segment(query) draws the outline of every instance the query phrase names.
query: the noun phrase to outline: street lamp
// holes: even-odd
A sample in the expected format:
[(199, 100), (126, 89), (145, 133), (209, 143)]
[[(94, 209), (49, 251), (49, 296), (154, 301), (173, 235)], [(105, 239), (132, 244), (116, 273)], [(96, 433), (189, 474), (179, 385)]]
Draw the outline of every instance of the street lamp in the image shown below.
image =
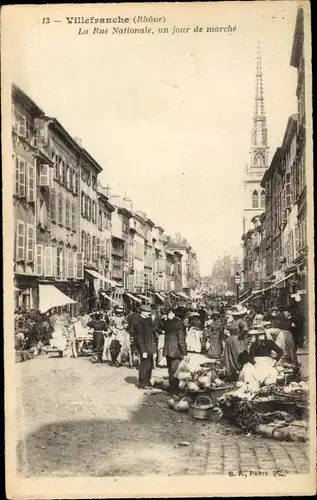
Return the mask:
[(238, 304), (239, 302), (239, 292), (241, 280), (241, 277), (238, 271), (235, 275), (236, 290), (237, 302)]

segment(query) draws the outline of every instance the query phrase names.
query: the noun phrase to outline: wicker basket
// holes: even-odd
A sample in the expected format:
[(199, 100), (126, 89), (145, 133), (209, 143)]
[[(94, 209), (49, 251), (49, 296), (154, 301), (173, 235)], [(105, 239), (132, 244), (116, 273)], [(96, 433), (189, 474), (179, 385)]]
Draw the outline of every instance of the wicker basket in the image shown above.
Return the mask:
[(231, 390), (235, 388), (235, 384), (231, 384), (227, 385), (224, 385), (217, 388), (210, 389), (208, 392), (208, 394), (211, 400), (214, 405), (217, 405), (218, 401), (219, 398)]
[[(205, 395), (199, 395), (191, 406), (191, 414), (193, 418), (198, 419), (205, 420), (209, 420), (211, 417), (212, 411), (214, 407), (214, 405), (209, 397)], [(197, 402), (205, 400), (205, 404), (201, 404), (198, 406)]]

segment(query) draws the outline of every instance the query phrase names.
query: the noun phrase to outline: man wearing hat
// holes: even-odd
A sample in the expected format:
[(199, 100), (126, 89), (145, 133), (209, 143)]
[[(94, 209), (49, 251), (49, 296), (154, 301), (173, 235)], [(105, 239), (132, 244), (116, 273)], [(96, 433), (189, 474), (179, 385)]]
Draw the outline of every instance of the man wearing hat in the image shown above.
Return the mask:
[(136, 338), (136, 345), (140, 354), (139, 375), (139, 389), (149, 389), (151, 386), (150, 381), (154, 364), (153, 357), (157, 350), (157, 346), (155, 328), (151, 316), (151, 307), (142, 304), (141, 308), (141, 312), (139, 320), (135, 326)]
[(177, 370), (181, 360), (187, 356), (186, 333), (183, 323), (175, 314), (174, 310), (170, 309), (168, 313), (168, 316), (164, 326), (165, 334), (165, 338), (163, 351), (163, 355), (166, 357), (169, 376), (169, 382), (170, 386), (169, 389), (172, 394), (178, 391), (179, 380), (174, 375)]

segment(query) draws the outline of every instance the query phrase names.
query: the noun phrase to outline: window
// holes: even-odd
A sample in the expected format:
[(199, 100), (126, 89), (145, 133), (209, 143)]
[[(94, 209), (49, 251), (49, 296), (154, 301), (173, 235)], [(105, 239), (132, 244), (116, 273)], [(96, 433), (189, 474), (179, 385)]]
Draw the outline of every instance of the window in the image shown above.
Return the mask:
[(58, 197), (58, 223), (59, 225), (63, 225), (63, 197), (61, 193), (60, 193)]
[(31, 224), (27, 224), (27, 229), (26, 237), (27, 235), (26, 242), (26, 262), (33, 262), (34, 260), (34, 256), (35, 236), (35, 229), (33, 225)]
[(67, 163), (66, 165), (66, 187), (69, 191), (70, 187), (70, 173), (71, 175), (70, 167)]
[(88, 262), (89, 261), (91, 260), (91, 238), (90, 234), (87, 234), (87, 249), (86, 254)]
[(70, 279), (74, 279), (75, 275), (75, 252), (71, 251), (73, 250), (68, 250), (67, 253), (67, 278)]
[(69, 187), (70, 191), (74, 192), (73, 191), (73, 186), (74, 176), (73, 169), (70, 165), (69, 168)]
[(16, 195), (19, 197), (24, 198), (26, 195), (26, 161), (19, 157), (16, 157), (16, 166), (15, 170), (16, 174)]
[(36, 198), (35, 195), (36, 185), (35, 178), (36, 180), (35, 173), (35, 167), (34, 165), (29, 163), (28, 166), (28, 175), (27, 190), (28, 188), (27, 195), (27, 199), (29, 203), (34, 203)]
[(98, 261), (100, 259), (101, 251), (101, 245), (100, 238), (96, 238), (96, 260)]
[(261, 192), (261, 208), (265, 208), (265, 204), (266, 198), (265, 192), (263, 189)]
[(47, 278), (49, 275), (49, 277), (53, 276), (54, 272), (53, 271), (54, 266), (53, 265), (54, 254), (53, 247), (45, 247), (44, 254), (44, 274)]
[(45, 164), (40, 166), (40, 185), (44, 187), (49, 187), (50, 185), (49, 169), (49, 165), (45, 165)]
[(87, 169), (86, 176), (86, 182), (89, 187), (91, 184), (91, 172), (88, 170)]
[(18, 220), (17, 219), (16, 226), (16, 260), (19, 261), (24, 261), (25, 255), (25, 225), (24, 221)]
[(43, 275), (43, 273), (44, 267), (43, 269), (44, 263), (44, 246), (39, 244), (37, 245), (36, 246), (36, 252), (35, 267), (35, 271), (37, 275)]
[(103, 229), (103, 214), (101, 208), (99, 208), (98, 215), (98, 229), (101, 230)]
[(20, 136), (25, 137), (26, 137), (26, 117), (20, 114), (19, 118), (18, 127), (18, 132)]
[(258, 208), (258, 193), (255, 189), (252, 194), (252, 208)]
[(86, 235), (84, 231), (82, 231), (81, 238), (81, 252), (85, 257), (86, 253)]
[(92, 222), (95, 223), (96, 223), (96, 203), (94, 200), (92, 203)]
[(62, 279), (64, 276), (64, 259), (63, 248), (61, 247), (57, 247), (56, 250), (56, 277)]
[(56, 221), (56, 194), (53, 190), (53, 192), (51, 192), (50, 202), (51, 216), (51, 220), (54, 224)]
[(64, 159), (63, 159), (59, 157), (59, 167), (58, 178), (61, 183), (63, 180), (64, 163)]
[(84, 268), (83, 253), (79, 252), (77, 252), (77, 264), (76, 269), (77, 279), (83, 279), (84, 277)]
[(83, 191), (81, 193), (81, 216), (84, 217), (85, 217), (85, 195)]
[(92, 175), (92, 187), (95, 191), (97, 188), (97, 177), (94, 175)]
[(72, 217), (71, 228), (74, 233), (76, 230), (76, 205), (74, 202), (72, 205)]
[(94, 235), (92, 238), (92, 260), (95, 261), (96, 259), (96, 238)]
[(66, 199), (65, 206), (65, 224), (66, 228), (70, 228), (70, 202), (67, 200)]

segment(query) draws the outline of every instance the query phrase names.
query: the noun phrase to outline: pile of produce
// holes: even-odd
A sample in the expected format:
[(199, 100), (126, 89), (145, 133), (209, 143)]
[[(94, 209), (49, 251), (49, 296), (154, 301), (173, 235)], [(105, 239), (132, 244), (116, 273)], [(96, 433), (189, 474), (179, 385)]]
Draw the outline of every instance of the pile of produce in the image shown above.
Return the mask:
[(180, 372), (178, 376), (179, 380), (180, 380), (179, 385), (180, 389), (184, 392), (195, 393), (201, 391), (206, 391), (214, 388), (218, 388), (225, 385), (223, 381), (219, 379), (216, 371), (212, 368), (202, 368), (194, 372)]
[(283, 387), (276, 385), (265, 386), (255, 393), (251, 394), (246, 392), (243, 396), (240, 389), (226, 394), (219, 398), (218, 403), (222, 411), (225, 418), (247, 432), (253, 432), (259, 424), (269, 424), (273, 423), (280, 424), (282, 423), (289, 424), (298, 420), (308, 418), (308, 385), (304, 382), (293, 382), (288, 386)]

